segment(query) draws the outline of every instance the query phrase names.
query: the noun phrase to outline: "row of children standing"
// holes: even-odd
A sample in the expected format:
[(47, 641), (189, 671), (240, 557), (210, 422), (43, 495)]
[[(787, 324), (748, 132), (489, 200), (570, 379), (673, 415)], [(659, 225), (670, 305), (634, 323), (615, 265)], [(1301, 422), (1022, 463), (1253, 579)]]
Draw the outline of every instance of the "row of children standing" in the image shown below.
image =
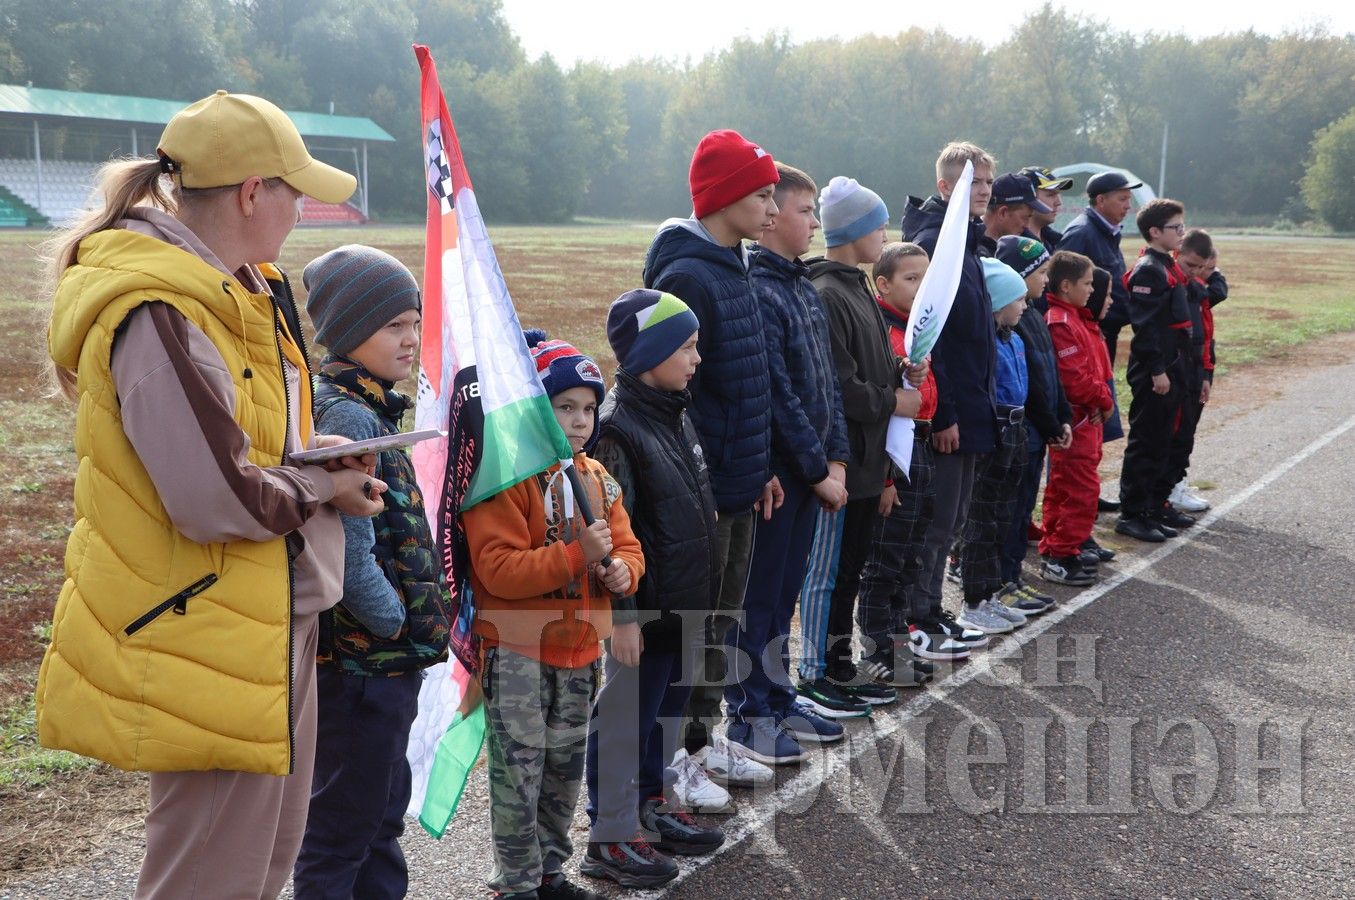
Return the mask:
[[(584, 787), (591, 827), (581, 872), (640, 889), (677, 877), (673, 855), (712, 853), (724, 837), (689, 814), (729, 808), (728, 787), (770, 783), (772, 766), (802, 761), (808, 746), (842, 739), (843, 724), (933, 677), (935, 661), (961, 660), (1055, 603), (1021, 578), (1028, 525), (1048, 449), (1040, 575), (1053, 582), (1087, 584), (1094, 564), (1113, 555), (1093, 541), (1103, 427), (1116, 416), (1110, 361), (1099, 325), (1109, 305), (1111, 276), (1079, 253), (1053, 249), (1044, 196), (1067, 188), (1041, 168), (995, 177), (993, 159), (973, 144), (949, 144), (937, 161), (938, 195), (910, 199), (902, 222), (907, 243), (888, 243), (885, 201), (850, 177), (834, 177), (821, 192), (812, 179), (729, 130), (703, 138), (690, 164), (693, 215), (663, 224), (645, 260), (644, 285), (612, 303), (605, 330), (619, 367), (609, 392), (597, 363), (567, 343), (533, 331), (525, 336), (598, 520), (585, 525), (557, 466), (465, 512), (482, 655), (479, 683), (487, 706), (495, 894), (518, 898), (597, 897), (564, 876), (575, 806)], [(397, 840), (409, 782), (403, 755), (421, 667), (436, 658), (446, 637), (417, 488), (399, 462), (381, 468), (389, 510), (380, 527), (344, 516), (349, 549), (344, 598), (322, 643), (321, 728), (311, 820), (296, 871), (297, 896), (319, 896), (336, 881), (365, 896), (400, 895), (406, 878)], [(1194, 309), (1183, 267), (1207, 280), (1210, 252), (1199, 232), (1179, 263), (1168, 254), (1182, 242), (1179, 203), (1148, 204), (1138, 218), (1150, 250), (1126, 281), (1137, 339), (1130, 359), (1132, 472), (1123, 522), (1145, 515), (1166, 528), (1167, 495), (1188, 462), (1189, 438), (1170, 421), (1186, 395), (1201, 406), (1212, 340), (1196, 336), (1198, 366), (1186, 372), (1193, 331), (1176, 323)], [(307, 267), (308, 308), (331, 355), (322, 363), (317, 408), (324, 430), (361, 439), (393, 429), (405, 404), (392, 389), (412, 363), (419, 308), (409, 272), (380, 251), (349, 246)], [(931, 359), (907, 360), (902, 335), (954, 186), (967, 161), (975, 166), (960, 292)], [(901, 473), (884, 449), (891, 418), (914, 421), (910, 470)], [(953, 550), (964, 592), (958, 615), (943, 606), (941, 588)], [(798, 600), (803, 635), (798, 683), (791, 679), (790, 637)], [(333, 811), (355, 796), (366, 798), (361, 828)], [(805, 261), (821, 216), (827, 253)], [(1165, 392), (1159, 369), (1181, 377)], [(372, 312), (370, 284), (384, 286)]]

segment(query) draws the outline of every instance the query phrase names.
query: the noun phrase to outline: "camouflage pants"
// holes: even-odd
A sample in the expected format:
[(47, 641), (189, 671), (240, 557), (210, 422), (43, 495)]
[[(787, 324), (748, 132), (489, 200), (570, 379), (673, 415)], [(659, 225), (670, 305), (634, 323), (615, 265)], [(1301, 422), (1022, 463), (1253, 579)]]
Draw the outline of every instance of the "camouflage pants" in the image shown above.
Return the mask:
[(537, 890), (544, 877), (560, 871), (573, 850), (569, 835), (583, 775), (590, 708), (597, 692), (600, 671), (598, 663), (575, 669), (556, 668), (500, 647), (487, 650), (481, 678), (488, 719), (488, 754), (491, 807), (490, 813), (495, 865), (488, 887), (503, 894)]

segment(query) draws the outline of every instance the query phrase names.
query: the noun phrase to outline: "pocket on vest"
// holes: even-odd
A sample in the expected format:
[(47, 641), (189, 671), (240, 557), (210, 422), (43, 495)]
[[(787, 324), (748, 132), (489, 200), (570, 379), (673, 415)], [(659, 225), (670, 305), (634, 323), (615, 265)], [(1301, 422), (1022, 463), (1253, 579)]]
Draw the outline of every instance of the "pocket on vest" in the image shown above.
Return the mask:
[(164, 614), (171, 611), (178, 615), (186, 615), (188, 601), (205, 591), (218, 581), (218, 576), (212, 572), (157, 604), (127, 625), (122, 632), (122, 638), (130, 638)]

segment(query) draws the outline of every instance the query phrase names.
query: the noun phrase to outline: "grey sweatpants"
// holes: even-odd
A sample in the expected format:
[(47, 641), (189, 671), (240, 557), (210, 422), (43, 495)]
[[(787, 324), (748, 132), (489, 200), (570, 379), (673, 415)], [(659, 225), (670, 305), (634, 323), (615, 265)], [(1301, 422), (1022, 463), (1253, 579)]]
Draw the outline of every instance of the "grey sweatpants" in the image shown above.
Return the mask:
[(927, 530), (922, 555), (922, 586), (934, 612), (941, 610), (943, 580), (949, 552), (954, 541), (959, 535), (967, 516), (974, 479), (976, 458), (974, 454), (938, 453), (934, 456), (934, 516)]
[(279, 776), (221, 770), (150, 773), (150, 807), (146, 820), (146, 849), (135, 895), (138, 900), (190, 900), (194, 898), (276, 898), (289, 878), (302, 842), (310, 800), (316, 731), (315, 661), (318, 635), (318, 615), (310, 614), (293, 619), (293, 718), (295, 757), (293, 775)]

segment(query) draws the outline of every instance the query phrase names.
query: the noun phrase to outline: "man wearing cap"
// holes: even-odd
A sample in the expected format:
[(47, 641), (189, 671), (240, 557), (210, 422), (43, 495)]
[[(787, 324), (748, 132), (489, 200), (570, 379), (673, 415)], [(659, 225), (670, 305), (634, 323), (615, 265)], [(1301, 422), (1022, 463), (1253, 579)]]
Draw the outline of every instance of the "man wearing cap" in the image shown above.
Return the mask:
[(1050, 255), (1056, 250), (1063, 234), (1054, 228), (1053, 224), (1062, 208), (1061, 193), (1071, 189), (1073, 182), (1072, 178), (1057, 179), (1048, 167), (1040, 166), (1027, 166), (1019, 172), (1030, 180), (1035, 188), (1037, 198), (1050, 209), (1047, 213), (1033, 212), (1023, 235), (1042, 241)]
[(1121, 171), (1110, 171), (1096, 174), (1088, 181), (1086, 189), (1090, 205), (1068, 226), (1057, 249), (1075, 251), (1091, 258), (1096, 266), (1110, 272), (1113, 303), (1099, 325), (1106, 340), (1109, 357), (1113, 368), (1119, 334), (1128, 321), (1128, 297), (1123, 279), (1126, 271), (1126, 264), (1120, 247), (1121, 227), (1132, 206), (1132, 191), (1142, 186), (1139, 182), (1132, 183)]
[(1027, 228), (1034, 215), (1048, 215), (1052, 209), (1037, 197), (1035, 187), (1027, 176), (1017, 173), (1006, 173), (995, 179), (992, 194), (984, 217), (985, 235), (980, 245), (986, 256), (995, 256), (997, 243), (1002, 237), (1022, 234)]

